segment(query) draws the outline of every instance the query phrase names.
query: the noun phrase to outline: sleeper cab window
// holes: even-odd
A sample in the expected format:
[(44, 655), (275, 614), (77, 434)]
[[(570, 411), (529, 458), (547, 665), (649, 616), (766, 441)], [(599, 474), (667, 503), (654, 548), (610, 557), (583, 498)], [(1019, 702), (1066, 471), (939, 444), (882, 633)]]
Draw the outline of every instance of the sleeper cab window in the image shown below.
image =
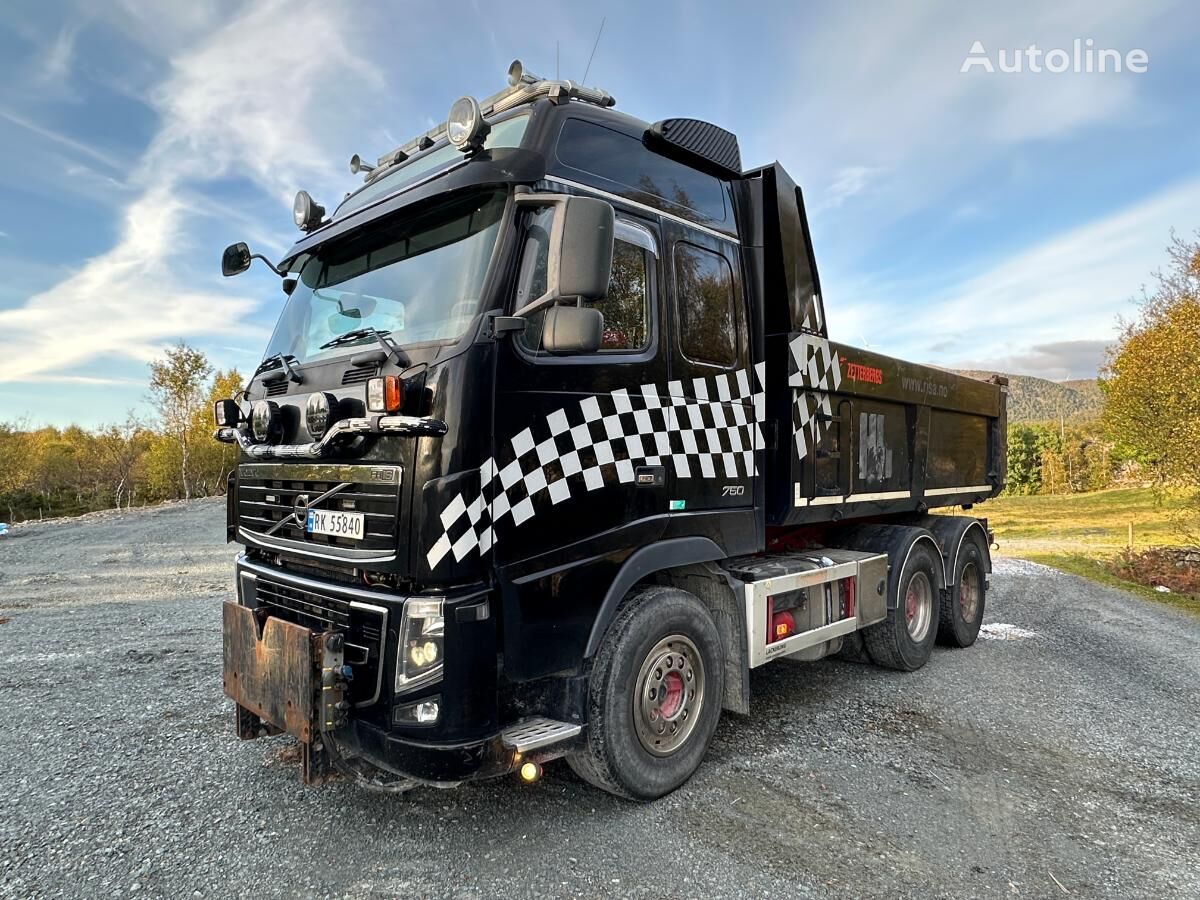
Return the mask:
[(728, 217), (727, 188), (721, 180), (648, 149), (641, 140), (595, 123), (572, 118), (564, 123), (557, 147), (557, 158), (564, 166), (606, 181), (604, 188), (661, 210), (712, 224), (725, 223)]
[[(651, 342), (650, 282), (652, 272), (650, 260), (654, 244), (652, 236), (643, 229), (618, 220), (614, 242), (612, 272), (605, 300), (583, 304), (598, 309), (605, 318), (600, 353), (644, 351)], [(543, 295), (546, 289), (546, 262), (552, 213), (548, 210), (532, 214), (526, 236), (515, 304), (517, 308)], [(527, 317), (527, 324), (519, 339), (524, 349), (534, 355), (547, 355), (540, 349), (544, 311), (538, 310)]]
[(722, 255), (686, 242), (677, 242), (674, 249), (676, 296), (679, 326), (679, 345), (684, 357), (693, 362), (728, 368), (736, 365), (738, 326), (732, 273), (729, 263)]

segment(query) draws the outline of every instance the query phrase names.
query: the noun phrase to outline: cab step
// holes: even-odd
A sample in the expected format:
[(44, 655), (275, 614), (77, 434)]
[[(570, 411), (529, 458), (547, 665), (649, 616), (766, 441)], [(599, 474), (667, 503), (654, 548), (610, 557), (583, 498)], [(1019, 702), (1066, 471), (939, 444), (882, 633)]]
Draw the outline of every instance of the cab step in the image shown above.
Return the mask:
[(504, 745), (520, 753), (525, 753), (567, 740), (580, 734), (583, 728), (580, 724), (558, 721), (543, 717), (535, 717), (522, 720), (504, 729), (501, 734)]

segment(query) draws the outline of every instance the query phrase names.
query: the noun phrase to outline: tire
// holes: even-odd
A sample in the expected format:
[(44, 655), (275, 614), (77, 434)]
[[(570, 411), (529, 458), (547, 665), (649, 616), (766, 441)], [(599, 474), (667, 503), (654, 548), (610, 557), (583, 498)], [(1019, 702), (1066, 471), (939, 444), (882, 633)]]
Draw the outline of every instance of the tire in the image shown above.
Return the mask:
[(649, 801), (670, 793), (690, 778), (705, 756), (720, 717), (724, 674), (724, 658), (719, 633), (706, 606), (692, 594), (667, 586), (652, 586), (631, 592), (617, 613), (594, 660), (588, 687), (588, 724), (585, 748), (568, 757), (568, 764), (582, 779), (605, 791), (634, 800)]
[(875, 664), (903, 671), (916, 671), (929, 659), (938, 634), (942, 580), (940, 555), (936, 554), (930, 541), (918, 540), (911, 545), (901, 571), (889, 585), (890, 596), (897, 599), (885, 620), (862, 631), (868, 653)]
[(984, 613), (987, 585), (987, 556), (976, 530), (971, 528), (964, 537), (956, 560), (951, 587), (947, 594), (947, 602), (943, 603), (940, 612), (938, 632), (938, 643), (965, 649), (975, 643), (980, 629)]

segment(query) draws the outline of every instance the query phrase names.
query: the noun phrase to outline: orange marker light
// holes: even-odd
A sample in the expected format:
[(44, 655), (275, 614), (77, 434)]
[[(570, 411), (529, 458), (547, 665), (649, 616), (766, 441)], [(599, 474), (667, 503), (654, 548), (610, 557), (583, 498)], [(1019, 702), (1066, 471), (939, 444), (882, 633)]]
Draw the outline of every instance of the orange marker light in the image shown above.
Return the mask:
[(393, 413), (399, 410), (401, 406), (401, 398), (400, 379), (393, 374), (381, 377), (373, 378), (367, 382), (367, 407), (369, 411), (379, 413), (385, 412)]

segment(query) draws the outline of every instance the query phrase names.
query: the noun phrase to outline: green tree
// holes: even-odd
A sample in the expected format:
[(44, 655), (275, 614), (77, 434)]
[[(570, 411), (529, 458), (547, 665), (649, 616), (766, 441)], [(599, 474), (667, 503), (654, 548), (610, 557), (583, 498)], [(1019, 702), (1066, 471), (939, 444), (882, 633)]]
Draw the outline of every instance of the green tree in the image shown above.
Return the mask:
[(1200, 498), (1200, 280), (1200, 231), (1196, 240), (1188, 242), (1173, 234), (1167, 271), (1155, 273), (1156, 286), (1151, 294), (1143, 292), (1138, 319), (1126, 324), (1119, 341), (1107, 359), (1101, 384), (1106, 395), (1104, 422), (1112, 438), (1146, 460), (1160, 485), (1176, 485), (1192, 491)]
[(192, 492), (191, 454), (196, 441), (193, 426), (198, 414), (205, 407), (206, 395), (205, 385), (213, 369), (203, 353), (182, 343), (167, 350), (165, 358), (151, 363), (150, 395), (159, 415), (164, 431), (176, 444), (182, 498), (190, 499)]

